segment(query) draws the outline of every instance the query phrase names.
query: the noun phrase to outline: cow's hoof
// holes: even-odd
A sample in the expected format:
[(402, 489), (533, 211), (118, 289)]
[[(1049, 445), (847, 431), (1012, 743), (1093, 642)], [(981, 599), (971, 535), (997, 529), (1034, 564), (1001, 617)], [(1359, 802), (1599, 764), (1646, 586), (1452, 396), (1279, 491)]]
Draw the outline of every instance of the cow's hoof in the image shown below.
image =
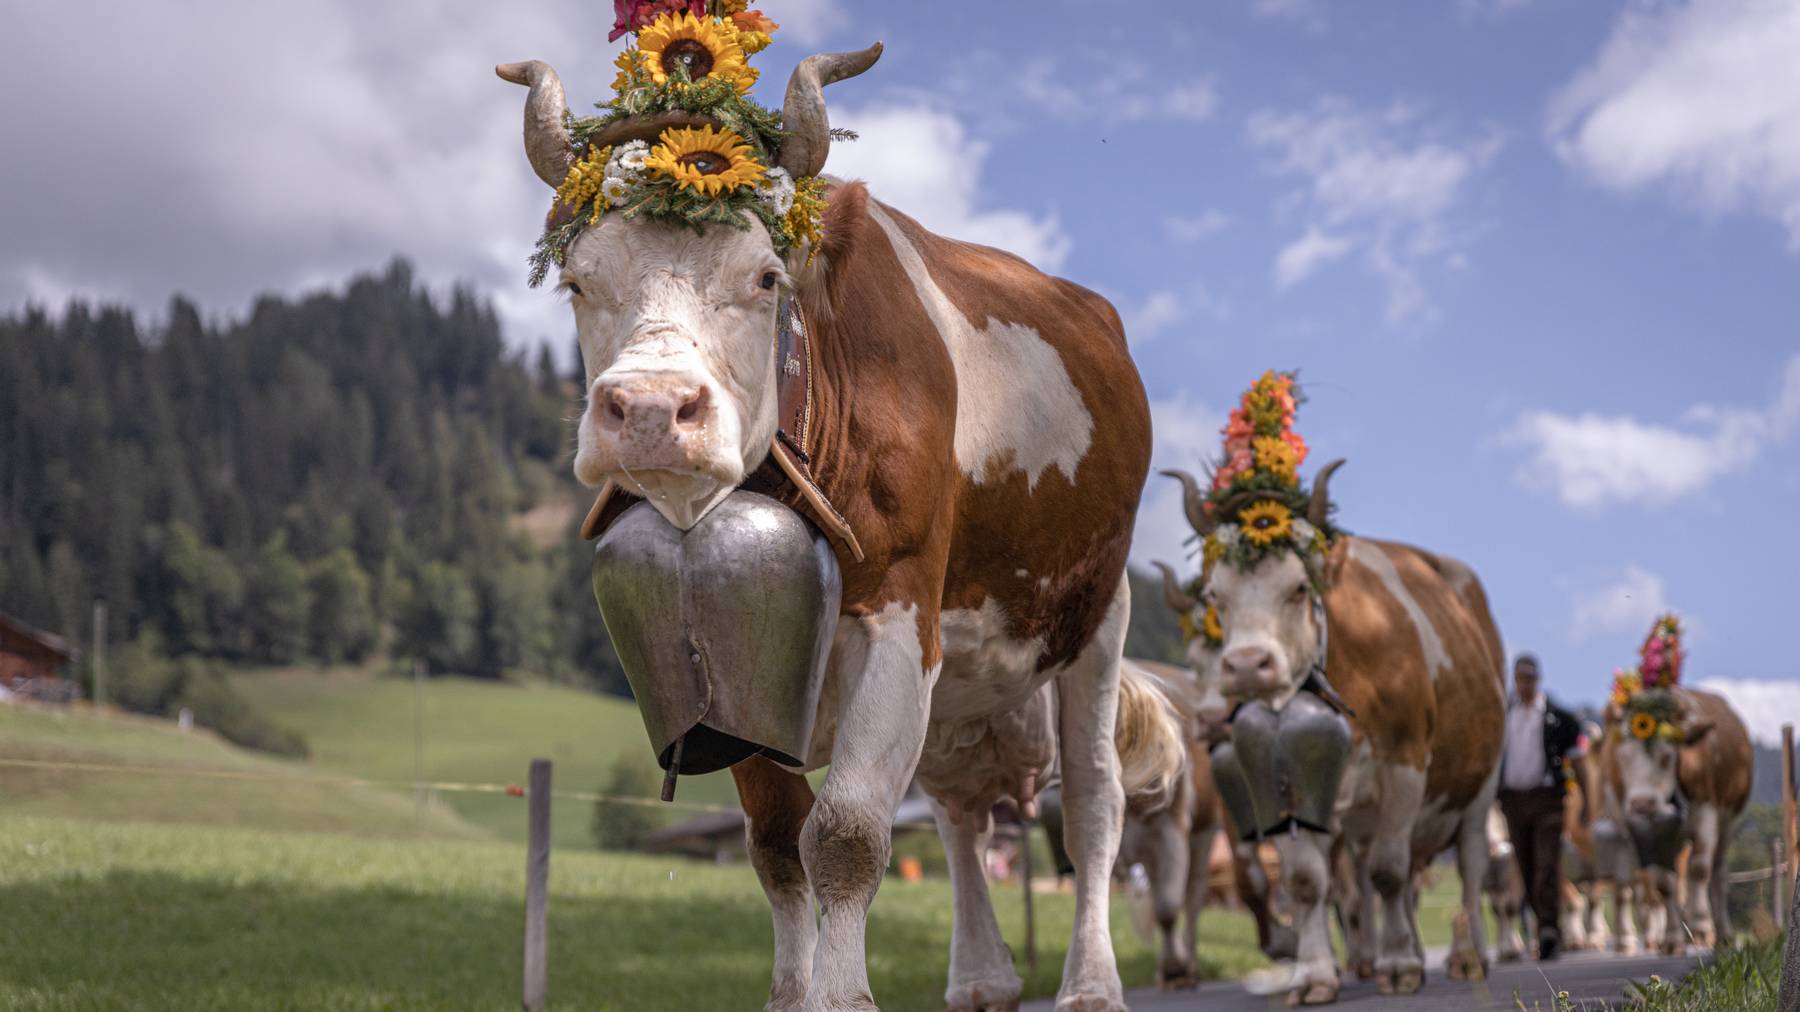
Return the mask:
[(1175, 991), (1192, 990), (1198, 986), (1198, 977), (1195, 969), (1191, 966), (1159, 971), (1157, 985), (1159, 991)]
[(1362, 959), (1354, 962), (1352, 969), (1353, 974), (1360, 980), (1368, 980), (1374, 978), (1376, 974), (1374, 961), (1370, 959)]
[(1292, 1007), (1318, 1005), (1334, 1003), (1337, 998), (1339, 988), (1337, 982), (1312, 982), (1305, 987), (1289, 992), (1288, 1005)]
[(1498, 955), (1498, 960), (1502, 963), (1508, 963), (1517, 962), (1522, 959), (1522, 953), (1517, 950), (1502, 950)]
[(1015, 977), (1010, 980), (982, 981), (957, 985), (946, 996), (948, 1012), (1015, 1012), (1019, 1008), (1022, 983)]
[(1486, 979), (1489, 965), (1473, 952), (1465, 951), (1460, 953), (1453, 953), (1447, 961), (1446, 968), (1447, 976), (1453, 980), (1481, 981)]
[(1394, 989), (1396, 994), (1407, 995), (1416, 993), (1422, 989), (1424, 978), (1423, 969), (1407, 969), (1396, 971), (1394, 978)]
[(1078, 994), (1059, 998), (1055, 1006), (1055, 1012), (1129, 1012), (1121, 996), (1101, 994)]

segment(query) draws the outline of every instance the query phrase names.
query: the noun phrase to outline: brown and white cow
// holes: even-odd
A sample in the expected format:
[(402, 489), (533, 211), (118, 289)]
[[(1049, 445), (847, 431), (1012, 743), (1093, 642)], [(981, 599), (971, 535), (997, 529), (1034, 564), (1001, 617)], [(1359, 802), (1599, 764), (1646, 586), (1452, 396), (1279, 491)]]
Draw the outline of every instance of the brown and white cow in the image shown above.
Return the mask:
[[(1451, 948), (1452, 976), (1485, 974), (1480, 901), (1487, 858), (1486, 816), (1494, 797), (1502, 739), (1503, 649), (1481, 585), (1470, 568), (1453, 559), (1397, 543), (1344, 535), (1333, 544), (1321, 566), (1329, 680), (1354, 713), (1352, 755), (1339, 792), (1333, 835), (1299, 828), (1276, 839), (1300, 941), (1292, 999), (1307, 1004), (1334, 1001), (1340, 985), (1326, 924), (1334, 835), (1347, 846), (1358, 884), (1356, 925), (1370, 936), (1360, 950), (1375, 952), (1375, 976), (1383, 992), (1415, 992), (1423, 983), (1423, 950), (1416, 934), (1414, 872), (1451, 845), (1456, 847), (1462, 884), (1461, 920), (1469, 929)], [(1205, 602), (1212, 602), (1224, 632), (1220, 665), (1225, 695), (1282, 705), (1298, 691), (1323, 641), (1312, 609), (1312, 584), (1299, 556), (1281, 551), (1267, 555), (1249, 572), (1225, 563), (1212, 568), (1191, 620), (1203, 622)], [(1197, 480), (1177, 471), (1185, 487), (1188, 519), (1203, 538), (1211, 529)], [(1316, 478), (1310, 518), (1322, 524), (1333, 464)]]
[(1732, 936), (1724, 902), (1725, 857), (1733, 826), (1748, 803), (1755, 759), (1745, 725), (1721, 696), (1704, 690), (1675, 688), (1682, 742), (1664, 741), (1659, 734), (1644, 742), (1630, 736), (1616, 707), (1611, 709), (1600, 761), (1602, 775), (1616, 820), (1662, 816), (1685, 806), (1682, 836), (1689, 846), (1685, 896), (1680, 893), (1675, 869), (1644, 866), (1651, 891), (1663, 901), (1662, 949), (1679, 954), (1689, 936), (1701, 947), (1729, 944)]
[[(763, 227), (691, 229), (614, 214), (585, 229), (569, 249), (559, 283), (570, 296), (586, 371), (587, 406), (579, 424), (576, 476), (643, 496), (683, 529), (766, 459), (777, 425), (776, 321), (779, 302), (791, 294), (804, 313), (816, 362), (807, 455), (817, 484), (854, 534), (856, 550), (840, 542), (843, 600), (808, 765), (830, 769), (816, 795), (801, 772), (758, 757), (732, 769), (748, 819), (749, 853), (773, 909), (775, 945), (770, 1008), (841, 1009), (873, 1007), (865, 962), (865, 920), (889, 858), (891, 816), (914, 773), (941, 812), (957, 904), (946, 1001), (954, 1009), (1013, 1004), (1021, 988), (987, 896), (980, 849), (992, 804), (1009, 795), (1025, 807), (1053, 762), (1060, 764), (1069, 851), (1077, 868), (1075, 925), (1058, 998), (1059, 1008), (1123, 1008), (1108, 922), (1109, 882), (1125, 805), (1113, 734), (1129, 593), (1123, 572), (1150, 451), (1150, 415), (1117, 312), (1100, 296), (1001, 251), (939, 237), (853, 182), (832, 185), (819, 247), (780, 259)], [(880, 49), (810, 58), (796, 70), (787, 92), (780, 164), (796, 178), (818, 174), (831, 144), (821, 86), (867, 69)], [(545, 64), (501, 67), (502, 76), (532, 86), (526, 112), (527, 149), (541, 177), (554, 186), (574, 157), (561, 84)]]

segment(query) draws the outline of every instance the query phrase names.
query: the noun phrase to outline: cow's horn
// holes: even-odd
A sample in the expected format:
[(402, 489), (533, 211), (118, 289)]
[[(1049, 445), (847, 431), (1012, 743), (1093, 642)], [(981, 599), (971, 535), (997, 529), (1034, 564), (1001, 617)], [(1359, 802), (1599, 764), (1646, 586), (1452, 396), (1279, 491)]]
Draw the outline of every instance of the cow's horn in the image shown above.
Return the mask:
[(1198, 481), (1192, 474), (1180, 469), (1168, 469), (1160, 472), (1164, 475), (1179, 480), (1183, 487), (1183, 505), (1185, 514), (1191, 526), (1197, 534), (1203, 538), (1211, 533), (1217, 525), (1206, 513), (1203, 507), (1203, 496)]
[(1182, 615), (1189, 614), (1198, 607), (1198, 602), (1181, 588), (1178, 583), (1172, 568), (1158, 560), (1152, 564), (1162, 572), (1164, 600), (1171, 609)]
[(1323, 528), (1328, 516), (1330, 504), (1328, 489), (1329, 481), (1334, 472), (1345, 463), (1345, 459), (1341, 458), (1328, 463), (1315, 478), (1306, 518), (1315, 528)]
[(534, 61), (498, 65), (495, 69), (498, 76), (507, 81), (530, 87), (524, 114), (524, 142), (529, 161), (537, 175), (552, 188), (560, 186), (564, 181), (574, 160), (571, 138), (566, 123), (568, 109), (563, 86), (556, 72), (546, 62)]
[(883, 45), (878, 42), (866, 49), (856, 52), (816, 54), (803, 61), (792, 73), (785, 96), (782, 121), (784, 137), (775, 163), (796, 178), (815, 176), (824, 168), (831, 141), (830, 129), (822, 90), (824, 86), (862, 73), (870, 68), (882, 54)]

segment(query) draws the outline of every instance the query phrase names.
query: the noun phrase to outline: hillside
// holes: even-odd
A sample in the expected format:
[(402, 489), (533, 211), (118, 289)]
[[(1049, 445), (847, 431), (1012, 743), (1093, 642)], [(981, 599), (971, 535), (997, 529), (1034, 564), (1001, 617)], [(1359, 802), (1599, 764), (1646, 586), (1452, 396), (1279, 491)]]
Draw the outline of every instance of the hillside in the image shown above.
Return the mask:
[(382, 836), (480, 837), (487, 834), (441, 805), (429, 805), (421, 814), (409, 794), (358, 786), (307, 782), (320, 771), (303, 764), (269, 758), (234, 747), (201, 729), (182, 733), (173, 723), (115, 713), (97, 713), (85, 707), (46, 709), (0, 706), (0, 759), (164, 769), (200, 774), (222, 774), (243, 779), (136, 772), (98, 771), (0, 765), (0, 811), (7, 816), (64, 816), (98, 820), (234, 825), (287, 830), (323, 831)]
[[(598, 791), (613, 761), (624, 752), (648, 759), (651, 747), (632, 701), (542, 682), (515, 683), (442, 676), (426, 681), (424, 773), (427, 780), (523, 783), (532, 757), (551, 757), (558, 790)], [(262, 712), (305, 735), (318, 767), (354, 776), (411, 780), (414, 768), (414, 698), (410, 679), (377, 677), (365, 669), (339, 668), (321, 672), (311, 668), (239, 674), (232, 684)], [(444, 802), (471, 822), (507, 839), (523, 840), (525, 807), (517, 798), (491, 794), (445, 794)], [(553, 833), (559, 846), (591, 847), (591, 807), (585, 802), (559, 799), (553, 809)], [(678, 800), (736, 805), (736, 791), (728, 772), (681, 780)], [(665, 814), (672, 818), (692, 813), (671, 807)], [(655, 793), (654, 781), (643, 785), (644, 793)]]

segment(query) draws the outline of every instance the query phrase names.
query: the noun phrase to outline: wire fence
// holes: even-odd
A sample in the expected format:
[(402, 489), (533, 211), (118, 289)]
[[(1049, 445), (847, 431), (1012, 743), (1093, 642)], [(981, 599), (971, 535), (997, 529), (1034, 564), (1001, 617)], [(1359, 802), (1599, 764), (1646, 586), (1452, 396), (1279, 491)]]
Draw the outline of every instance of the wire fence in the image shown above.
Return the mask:
[[(454, 781), (417, 781), (338, 776), (269, 773), (197, 767), (155, 766), (15, 758), (0, 758), (0, 767), (102, 774), (123, 774), (278, 784), (283, 785), (303, 784), (437, 792), (496, 794), (524, 798), (527, 790), (519, 784)], [(738, 807), (690, 801), (663, 801), (653, 798), (588, 791), (552, 790), (549, 795), (554, 799), (593, 803), (602, 801), (630, 806), (665, 809), (674, 808), (707, 813), (739, 813)]]

